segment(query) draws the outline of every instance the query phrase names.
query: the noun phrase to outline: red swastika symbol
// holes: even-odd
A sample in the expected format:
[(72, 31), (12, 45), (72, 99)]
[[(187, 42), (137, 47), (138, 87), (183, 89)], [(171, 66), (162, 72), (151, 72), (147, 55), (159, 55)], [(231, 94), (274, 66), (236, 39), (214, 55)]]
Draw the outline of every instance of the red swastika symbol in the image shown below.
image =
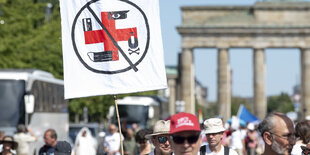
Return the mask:
[[(132, 33), (133, 35), (133, 36), (137, 38), (137, 29), (136, 27), (132, 28), (120, 29), (116, 29), (115, 22), (115, 20), (113, 19), (109, 19), (108, 16), (108, 12), (101, 12), (101, 20), (103, 25), (104, 25), (111, 35), (116, 42), (121, 41), (128, 41), (130, 38)], [(112, 59), (113, 61), (118, 60), (118, 50), (114, 45), (112, 41), (107, 34), (102, 28), (101, 30), (85, 31), (84, 30), (85, 44), (104, 43), (104, 50), (107, 51), (113, 51), (113, 57)]]

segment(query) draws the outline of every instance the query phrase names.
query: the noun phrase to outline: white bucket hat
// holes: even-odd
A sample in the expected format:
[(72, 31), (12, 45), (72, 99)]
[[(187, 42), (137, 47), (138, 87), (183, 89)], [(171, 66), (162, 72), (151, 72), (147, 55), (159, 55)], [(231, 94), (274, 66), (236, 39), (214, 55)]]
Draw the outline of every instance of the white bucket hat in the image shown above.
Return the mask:
[(153, 133), (151, 134), (146, 135), (145, 138), (149, 139), (150, 138), (153, 136), (158, 135), (165, 134), (169, 134), (170, 128), (170, 120), (166, 121), (162, 120), (160, 120), (156, 122), (154, 127), (153, 129)]
[(218, 133), (221, 132), (225, 131), (225, 128), (223, 127), (223, 123), (221, 119), (217, 118), (211, 118), (204, 121), (204, 130), (205, 128), (204, 134)]

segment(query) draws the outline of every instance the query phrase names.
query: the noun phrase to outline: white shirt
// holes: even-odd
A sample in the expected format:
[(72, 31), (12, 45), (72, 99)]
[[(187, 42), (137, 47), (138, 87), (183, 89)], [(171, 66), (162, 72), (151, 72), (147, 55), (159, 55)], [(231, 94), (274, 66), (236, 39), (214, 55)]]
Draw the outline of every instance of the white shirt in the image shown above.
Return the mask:
[(291, 150), (291, 155), (301, 155), (302, 151), (301, 146), (307, 146), (304, 144), (295, 144), (293, 147), (292, 152)]
[(240, 130), (235, 130), (237, 131), (232, 132), (231, 137), (231, 148), (234, 149), (243, 149), (242, 139), (242, 135)]
[[(211, 152), (211, 151), (208, 145), (206, 145), (206, 151), (205, 155), (224, 155), (224, 146), (221, 145), (221, 148), (219, 152), (215, 153), (216, 152)], [(229, 155), (238, 155), (237, 152), (231, 149), (229, 149)]]
[(18, 155), (19, 154), (28, 154), (29, 150), (29, 144), (30, 142), (34, 142), (36, 139), (36, 138), (30, 135), (23, 133), (18, 133), (14, 135), (14, 139), (18, 144), (17, 151), (16, 149)]
[(247, 135), (247, 130), (246, 129), (241, 129), (240, 131), (242, 136), (242, 140), (243, 138), (244, 140)]
[[(120, 134), (117, 132), (113, 134), (108, 134), (105, 138), (104, 143), (104, 147), (107, 147), (109, 151), (113, 151), (120, 150)], [(120, 155), (119, 151), (118, 153), (114, 154), (116, 155)], [(122, 140), (124, 139), (122, 135)]]

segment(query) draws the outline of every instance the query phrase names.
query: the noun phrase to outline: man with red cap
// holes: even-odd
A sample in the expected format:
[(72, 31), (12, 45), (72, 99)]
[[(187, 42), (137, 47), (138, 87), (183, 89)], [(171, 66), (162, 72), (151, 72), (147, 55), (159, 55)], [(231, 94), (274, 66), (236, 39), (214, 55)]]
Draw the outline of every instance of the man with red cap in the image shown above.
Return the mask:
[(181, 112), (170, 117), (170, 130), (169, 134), (171, 134), (172, 143), (172, 147), (175, 155), (197, 155), (199, 151), (201, 144), (201, 137), (200, 133), (201, 131), (198, 119), (195, 115), (188, 113)]

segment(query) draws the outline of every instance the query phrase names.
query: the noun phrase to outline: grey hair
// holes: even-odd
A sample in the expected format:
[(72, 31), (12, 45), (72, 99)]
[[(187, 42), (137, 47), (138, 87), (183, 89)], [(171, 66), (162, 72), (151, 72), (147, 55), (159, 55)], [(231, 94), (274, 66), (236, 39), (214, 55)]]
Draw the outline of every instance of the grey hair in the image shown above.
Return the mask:
[(22, 124), (19, 124), (17, 127), (17, 133), (26, 133), (27, 129), (26, 131), (26, 126)]
[(263, 136), (263, 134), (268, 131), (269, 132), (271, 131), (275, 124), (275, 116), (279, 114), (277, 113), (269, 113), (264, 119), (260, 124), (259, 122), (258, 129), (260, 131), (262, 138)]

